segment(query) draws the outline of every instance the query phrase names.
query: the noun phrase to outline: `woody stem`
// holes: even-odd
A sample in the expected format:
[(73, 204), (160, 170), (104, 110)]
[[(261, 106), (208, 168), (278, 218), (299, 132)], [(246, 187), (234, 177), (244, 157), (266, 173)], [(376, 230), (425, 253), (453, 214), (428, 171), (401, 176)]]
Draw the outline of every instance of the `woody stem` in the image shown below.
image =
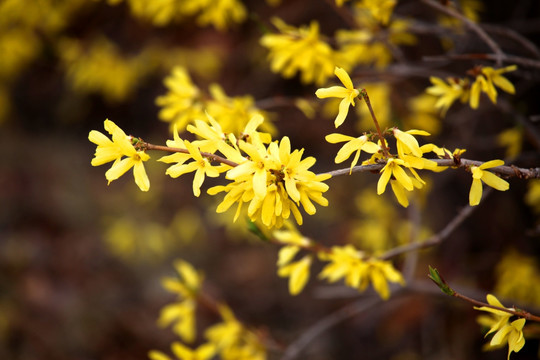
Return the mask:
[(364, 100), (368, 108), (376, 128), (378, 136), (381, 142), (381, 146), (384, 153), (387, 157), (390, 157), (390, 150), (387, 145), (386, 141), (381, 130), (375, 114), (373, 109), (368, 95), (366, 89), (360, 89), (360, 94)]

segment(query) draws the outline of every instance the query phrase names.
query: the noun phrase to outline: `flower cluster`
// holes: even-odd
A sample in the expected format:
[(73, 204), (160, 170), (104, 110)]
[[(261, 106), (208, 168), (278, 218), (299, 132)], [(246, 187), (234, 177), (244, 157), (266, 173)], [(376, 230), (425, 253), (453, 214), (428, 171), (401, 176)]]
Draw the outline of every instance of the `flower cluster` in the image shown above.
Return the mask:
[[(266, 348), (257, 335), (245, 327), (235, 316), (229, 307), (221, 303), (215, 303), (210, 299), (205, 300), (208, 306), (218, 314), (221, 321), (207, 328), (204, 333), (206, 341), (194, 350), (183, 343), (193, 343), (197, 337), (196, 329), (195, 312), (197, 303), (201, 298), (202, 275), (195, 270), (192, 265), (182, 260), (179, 260), (174, 264), (180, 278), (164, 278), (163, 285), (166, 290), (178, 295), (179, 301), (165, 306), (162, 310), (158, 323), (164, 327), (174, 322), (173, 330), (183, 342), (176, 341), (172, 343), (171, 349), (177, 359), (182, 360), (194, 359), (199, 360), (209, 360), (219, 354), (220, 358), (226, 360), (243, 359), (266, 360)], [(148, 353), (150, 360), (172, 360), (169, 356), (159, 351), (153, 350)]]
[[(346, 135), (335, 133), (326, 136), (326, 140), (331, 143), (346, 142), (338, 152), (335, 159), (335, 163), (341, 163), (355, 153), (350, 169), (350, 174), (358, 162), (362, 150), (372, 154), (371, 158), (362, 162), (362, 165), (384, 163), (377, 186), (377, 194), (383, 194), (389, 182), (399, 203), (406, 208), (409, 204), (408, 192), (422, 188), (426, 182), (420, 177), (416, 170), (444, 171), (447, 167), (439, 167), (435, 161), (423, 157), (426, 153), (433, 152), (440, 157), (457, 159), (463, 151), (459, 149), (452, 153), (433, 144), (426, 144), (421, 147), (415, 136), (429, 136), (429, 132), (414, 129), (403, 131), (395, 127), (388, 130), (383, 134), (380, 129), (377, 121), (373, 117), (378, 133), (366, 134), (356, 138)], [(350, 105), (355, 106), (355, 99), (361, 95), (366, 101), (367, 106), (371, 107), (366, 91), (354, 88), (352, 81), (344, 69), (336, 67), (335, 73), (344, 86), (334, 86), (317, 90), (316, 95), (321, 98), (331, 97), (342, 98), (335, 122), (336, 127), (340, 126), (345, 121)], [(471, 187), (469, 201), (471, 206), (478, 205), (482, 194), (482, 182), (500, 191), (506, 191), (510, 185), (504, 180), (485, 169), (505, 164), (500, 160), (492, 160), (478, 166), (471, 166), (470, 170), (473, 175), (473, 182)], [(387, 146), (386, 134), (394, 137), (397, 154), (392, 154)], [(378, 138), (377, 144), (370, 139)]]
[(453, 103), (458, 99), (463, 103), (469, 102), (470, 107), (474, 109), (478, 108), (481, 93), (485, 93), (494, 104), (497, 102), (497, 87), (506, 92), (511, 94), (515, 93), (514, 85), (501, 74), (514, 71), (518, 68), (515, 64), (504, 68), (496, 69), (489, 67), (477, 67), (471, 70), (471, 74), (475, 77), (473, 83), (467, 78), (447, 78), (446, 82), (442, 79), (435, 77), (430, 78), (432, 86), (426, 89), (426, 93), (439, 97), (435, 106), (440, 109), (443, 115), (444, 115)]
[[(247, 11), (241, 1), (237, 0), (217, 0), (213, 1), (203, 0), (197, 0), (188, 2), (180, 0), (155, 0), (150, 2), (143, 0), (126, 0), (133, 14), (138, 17), (149, 21), (156, 26), (163, 26), (192, 17), (196, 17), (197, 23), (201, 26), (206, 26), (211, 25), (222, 32), (235, 23), (240, 23), (244, 21), (247, 15)], [(122, 0), (108, 0), (109, 5), (115, 5), (122, 2)]]
[(404, 285), (404, 280), (400, 272), (397, 271), (390, 262), (368, 257), (351, 245), (332, 247), (330, 253), (319, 252), (319, 259), (330, 262), (323, 269), (319, 275), (319, 278), (327, 280), (332, 283), (337, 281), (343, 279), (347, 286), (364, 291), (370, 283), (382, 299), (388, 299), (390, 295), (390, 290), (388, 282), (396, 283)]
[[(489, 328), (489, 330), (486, 334), (486, 336), (490, 334), (495, 333), (488, 346), (496, 348), (508, 344), (508, 360), (512, 352), (519, 352), (525, 344), (525, 339), (523, 334), (523, 330), (526, 320), (522, 318), (512, 321), (510, 321), (512, 314), (501, 310), (491, 308), (486, 306), (475, 307), (475, 309), (491, 313), (491, 317), (485, 315), (477, 317), (480, 324)], [(487, 295), (487, 300), (490, 305), (501, 308), (505, 308), (496, 297), (490, 294)], [(516, 309), (510, 308), (512, 310)]]
[[(194, 84), (186, 68), (178, 66), (172, 70), (171, 75), (165, 78), (164, 83), (168, 90), (167, 94), (157, 97), (156, 103), (161, 109), (158, 116), (162, 120), (170, 123), (172, 128), (175, 124), (179, 130), (184, 130), (186, 126), (197, 119), (205, 118), (205, 110), (217, 120), (224, 131), (239, 134), (253, 116), (258, 115), (264, 116), (263, 112), (255, 106), (254, 100), (251, 96), (233, 97), (228, 97), (218, 84), (211, 84), (207, 94)], [(262, 130), (274, 134), (276, 129), (270, 122), (266, 121), (261, 126)]]
[[(269, 50), (269, 56), (272, 71), (288, 78), (300, 73), (301, 82), (322, 85), (331, 74), (336, 65), (350, 69), (357, 65), (368, 65), (375, 64), (378, 68), (386, 67), (393, 59), (393, 47), (399, 45), (413, 45), (416, 41), (415, 36), (407, 32), (410, 22), (399, 19), (391, 20), (396, 0), (379, 1), (365, 0), (355, 4), (353, 8), (353, 20), (359, 25), (353, 30), (338, 30), (335, 37), (337, 49), (332, 48), (329, 43), (321, 37), (318, 22), (312, 21), (309, 26), (294, 27), (277, 18), (272, 21), (279, 33), (275, 34), (267, 34), (262, 37), (261, 44)], [(343, 1), (337, 1), (338, 5), (342, 5)]]
[(298, 28), (288, 25), (280, 19), (274, 18), (273, 23), (280, 33), (278, 34), (266, 34), (261, 39), (261, 45), (269, 49), (270, 53), (269, 58), (271, 62), (271, 70), (276, 73), (280, 73), (286, 78), (290, 78), (300, 71), (302, 83), (315, 83), (321, 85), (332, 74), (336, 61), (336, 55), (334, 51), (327, 42), (321, 39), (318, 22), (312, 21), (310, 25)]
[[(255, 130), (265, 121), (260, 115), (255, 115), (245, 127), (238, 138), (232, 133), (225, 133), (217, 121), (208, 115), (208, 123), (201, 120), (195, 121), (195, 125), (191, 125), (186, 129), (202, 138), (193, 142), (182, 140), (175, 131), (175, 140), (166, 142), (170, 148), (178, 149), (182, 152), (163, 157), (159, 160), (174, 164), (166, 172), (174, 178), (187, 172), (196, 171), (193, 187), (194, 194), (198, 196), (205, 176), (217, 177), (221, 173), (226, 172), (226, 179), (232, 181), (226, 185), (221, 185), (210, 188), (207, 193), (214, 195), (223, 192), (227, 193), (217, 209), (218, 214), (227, 210), (237, 202), (236, 220), (247, 203), (247, 213), (252, 221), (260, 220), (267, 228), (279, 227), (292, 214), (298, 223), (302, 223), (302, 216), (299, 210), (300, 204), (308, 214), (314, 214), (316, 210), (313, 202), (326, 207), (329, 201), (321, 195), (329, 189), (322, 181), (328, 179), (331, 175), (317, 175), (308, 170), (316, 161), (311, 157), (302, 159), (303, 149), (291, 151), (291, 144), (287, 137), (282, 138), (280, 142), (271, 140), (270, 134)], [(213, 166), (209, 160), (215, 157), (216, 150), (223, 155), (221, 166)], [(206, 153), (203, 158), (201, 151)]]
[(161, 312), (158, 322), (159, 325), (165, 327), (173, 324), (172, 330), (185, 342), (194, 342), (196, 335), (196, 328), (195, 313), (197, 302), (197, 297), (203, 281), (203, 276), (196, 271), (190, 264), (182, 260), (175, 261), (175, 268), (180, 278), (164, 278), (162, 287), (178, 296), (178, 301), (164, 307)]

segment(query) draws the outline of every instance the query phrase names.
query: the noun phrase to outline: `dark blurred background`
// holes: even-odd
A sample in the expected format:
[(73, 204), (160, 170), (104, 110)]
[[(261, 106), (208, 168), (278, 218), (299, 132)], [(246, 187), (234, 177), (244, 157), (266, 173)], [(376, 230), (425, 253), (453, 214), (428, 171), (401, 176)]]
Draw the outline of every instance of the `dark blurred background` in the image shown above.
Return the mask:
[[(89, 130), (103, 131), (103, 121), (108, 117), (128, 133), (160, 145), (170, 138), (169, 125), (159, 120), (155, 98), (167, 91), (162, 82), (174, 65), (186, 66), (201, 89), (217, 81), (231, 97), (249, 94), (261, 103), (276, 96), (314, 101), (315, 86), (272, 73), (259, 37), (272, 28), (270, 18), (277, 15), (296, 27), (318, 19), (322, 33), (329, 37), (345, 25), (328, 0), (294, 0), (274, 7), (263, 1), (243, 1), (249, 13), (247, 20), (225, 32), (198, 26), (192, 18), (158, 27), (133, 15), (125, 2), (113, 6), (104, 1), (0, 0), (0, 359), (146, 359), (149, 349), (167, 350), (175, 338), (169, 329), (160, 329), (156, 323), (160, 308), (175, 298), (161, 289), (160, 278), (173, 274), (173, 259), (183, 258), (205, 273), (207, 292), (228, 303), (245, 325), (264, 329), (285, 346), (327, 315), (352, 303), (366, 304), (377, 296), (371, 291), (361, 294), (316, 280), (317, 263), (312, 270), (312, 279), (302, 294), (292, 298), (287, 291), (287, 280), (276, 276), (277, 248), (251, 235), (242, 219), (232, 225), (232, 214), (217, 215), (214, 210), (218, 200), (204, 194), (195, 199), (191, 190), (191, 175), (176, 180), (164, 176), (165, 163), (147, 162), (151, 191), (142, 194), (134, 183), (130, 172), (108, 186), (104, 174), (108, 166), (96, 167), (89, 165), (96, 147), (87, 140)], [(492, 192), (463, 224), (438, 247), (395, 259), (397, 268), (410, 270), (409, 285), (394, 297), (352, 314), (311, 341), (298, 359), (504, 359), (507, 348), (493, 352), (482, 352), (485, 341), (471, 305), (443, 296), (426, 278), (428, 264), (438, 267), (450, 283), (468, 295), (484, 300), (485, 294), (499, 289), (503, 303), (540, 311), (539, 195), (534, 195), (531, 182), (511, 178), (509, 192)], [(441, 230), (467, 202), (471, 178), (465, 171), (449, 171), (431, 176), (429, 192), (418, 197), (408, 209), (401, 209), (389, 191), (381, 197), (374, 196), (378, 176), (367, 172), (328, 180), (330, 205), (305, 218), (302, 233), (329, 246), (351, 242), (370, 251), (384, 242), (389, 246), (408, 241), (415, 232), (422, 239)], [(508, 75), (518, 90), (514, 96), (500, 92), (497, 106), (484, 99), (478, 111), (458, 103), (452, 107), (445, 118), (435, 117), (439, 129), (429, 141), (450, 148), (466, 148), (465, 158), (487, 161), (509, 155), (497, 137), (505, 130), (518, 128), (520, 136), (515, 142), (521, 146), (513, 163), (522, 167), (539, 167), (539, 66), (533, 64)], [(388, 69), (376, 70), (367, 66), (352, 73), (356, 83), (381, 82), (390, 86), (389, 102), (375, 106), (391, 108), (390, 124), (401, 124), (408, 115), (406, 100), (422, 93), (429, 84), (429, 73), (438, 72), (461, 77), (478, 61), (424, 61), (424, 56), (442, 55), (447, 51), (437, 37), (421, 28), (434, 25), (438, 13), (417, 1), (399, 1), (394, 15), (413, 20), (417, 45), (403, 47), (406, 63), (394, 62)], [(305, 154), (317, 157), (316, 173), (349, 166), (332, 162), (338, 147), (324, 142), (324, 136), (334, 131), (332, 118), (319, 111), (313, 120), (291, 105), (268, 108), (280, 135), (290, 137), (293, 148), (305, 148)], [(491, 33), (507, 53), (540, 61), (501, 28), (511, 29), (538, 47), (540, 28), (540, 3), (536, 0), (520, 1), (484, 1), (480, 21), (495, 28)], [(490, 50), (471, 33), (466, 31), (455, 40), (457, 51), (478, 52)], [(95, 62), (72, 67), (72, 55), (98, 48)], [(537, 359), (538, 341), (530, 339), (514, 359)], [(359, 136), (351, 119), (337, 132)], [(500, 284), (504, 274), (517, 282), (510, 291)], [(199, 318), (202, 326), (216, 320), (202, 311)], [(424, 69), (419, 77), (410, 72), (412, 66)], [(280, 358), (280, 352), (269, 352), (269, 358)], [(407, 69), (400, 75), (395, 64)]]

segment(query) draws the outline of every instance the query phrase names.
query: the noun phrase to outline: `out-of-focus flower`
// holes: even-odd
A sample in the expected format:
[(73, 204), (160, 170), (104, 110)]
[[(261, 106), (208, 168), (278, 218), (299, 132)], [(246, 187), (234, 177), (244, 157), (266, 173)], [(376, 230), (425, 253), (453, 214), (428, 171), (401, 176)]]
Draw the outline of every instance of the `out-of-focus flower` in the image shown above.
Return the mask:
[(184, 342), (193, 342), (196, 335), (195, 316), (196, 304), (196, 300), (202, 284), (203, 276), (194, 269), (192, 265), (182, 260), (175, 261), (175, 268), (180, 278), (165, 278), (162, 282), (164, 288), (170, 292), (179, 296), (177, 301), (162, 308), (158, 322), (160, 326), (165, 327), (173, 323), (173, 330)]
[(324, 41), (320, 39), (319, 28), (318, 22), (312, 21), (310, 25), (298, 28), (288, 25), (280, 19), (274, 18), (272, 21), (280, 33), (278, 34), (265, 34), (261, 39), (261, 44), (270, 51), (269, 56), (271, 63), (271, 69), (273, 72), (280, 73), (286, 78), (294, 76), (297, 72), (301, 72), (301, 81), (304, 83), (315, 83), (321, 86), (332, 73), (336, 64), (334, 50)]
[(515, 93), (515, 86), (501, 74), (517, 70), (517, 65), (512, 65), (503, 68), (497, 69), (490, 67), (483, 67), (478, 71), (481, 72), (477, 75), (475, 80), (471, 87), (470, 94), (470, 106), (474, 109), (478, 108), (479, 103), (480, 93), (483, 92), (487, 94), (491, 101), (495, 104), (497, 100), (497, 91), (495, 87), (496, 86), (508, 93), (513, 94)]
[(453, 103), (459, 99), (463, 104), (469, 99), (469, 84), (468, 79), (451, 78), (447, 78), (447, 82), (437, 77), (430, 77), (430, 81), (434, 85), (426, 89), (426, 92), (439, 98), (434, 106), (439, 109), (444, 116)]
[(356, 249), (350, 244), (345, 246), (333, 246), (330, 253), (320, 252), (318, 254), (321, 260), (330, 262), (323, 269), (319, 275), (319, 278), (326, 279), (330, 282), (335, 282), (343, 278), (346, 285), (357, 289), (362, 292), (371, 284), (383, 300), (387, 300), (390, 295), (389, 282), (404, 284), (404, 280), (400, 272), (396, 270), (390, 262), (371, 258), (365, 259), (364, 254)]
[(257, 336), (257, 335), (247, 329), (235, 316), (229, 307), (220, 304), (219, 311), (223, 321), (212, 326), (205, 331), (205, 336), (209, 342), (215, 345), (222, 360), (228, 360), (245, 359), (256, 360), (264, 360), (267, 358), (266, 349), (264, 345)]

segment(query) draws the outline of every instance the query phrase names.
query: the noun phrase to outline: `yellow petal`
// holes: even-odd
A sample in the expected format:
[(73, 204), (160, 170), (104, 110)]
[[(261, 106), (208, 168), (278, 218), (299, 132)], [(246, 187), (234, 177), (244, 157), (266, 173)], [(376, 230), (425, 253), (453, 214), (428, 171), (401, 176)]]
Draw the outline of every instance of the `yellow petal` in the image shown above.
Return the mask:
[(387, 164), (382, 170), (382, 174), (378, 182), (377, 187), (377, 194), (380, 195), (384, 192), (387, 184), (391, 176), (392, 172), (389, 166), (389, 164)]
[(139, 161), (135, 163), (134, 168), (134, 176), (135, 182), (142, 192), (143, 191), (148, 191), (150, 187), (150, 182), (145, 170), (144, 165), (142, 161)]
[(345, 98), (340, 102), (339, 107), (339, 111), (334, 123), (336, 128), (343, 124), (347, 116), (349, 109), (350, 104), (351, 104), (348, 99)]
[(340, 80), (347, 89), (352, 90), (353, 88), (353, 84), (351, 79), (347, 72), (342, 68), (336, 67), (334, 73)]
[(479, 204), (482, 196), (482, 184), (480, 180), (478, 179), (473, 179), (469, 195), (469, 202), (470, 206), (475, 206)]
[(484, 171), (481, 180), (487, 185), (500, 191), (505, 191), (509, 189), (509, 183), (496, 175), (488, 171)]

